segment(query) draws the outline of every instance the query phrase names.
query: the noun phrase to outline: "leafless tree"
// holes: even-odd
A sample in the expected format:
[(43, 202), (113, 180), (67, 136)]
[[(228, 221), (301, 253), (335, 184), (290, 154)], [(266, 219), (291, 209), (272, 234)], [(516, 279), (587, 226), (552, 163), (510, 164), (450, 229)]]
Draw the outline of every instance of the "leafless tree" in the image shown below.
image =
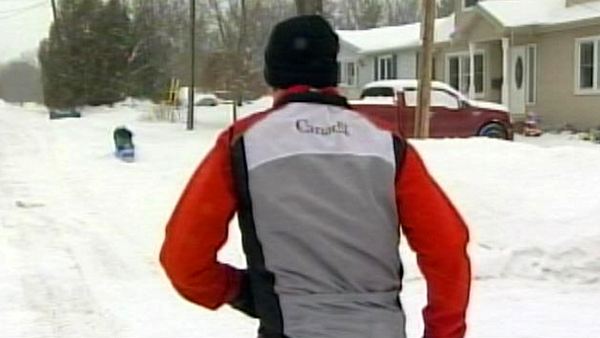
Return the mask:
[(300, 15), (318, 14), (319, 15), (323, 14), (323, 0), (295, 0), (297, 10), (297, 14)]

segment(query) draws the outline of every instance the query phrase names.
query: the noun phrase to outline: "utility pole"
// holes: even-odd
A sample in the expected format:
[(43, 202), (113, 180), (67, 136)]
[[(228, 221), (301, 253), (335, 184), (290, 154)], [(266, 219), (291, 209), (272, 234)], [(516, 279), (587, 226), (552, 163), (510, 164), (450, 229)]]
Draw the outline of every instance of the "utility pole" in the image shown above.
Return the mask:
[(54, 26), (56, 27), (56, 31), (58, 36), (58, 41), (60, 42), (62, 38), (59, 25), (58, 18), (56, 2), (56, 0), (51, 0), (51, 4), (53, 13), (53, 18)]
[(55, 0), (51, 0), (51, 4), (53, 13), (53, 17), (55, 24), (57, 20), (57, 11), (56, 4)]
[(420, 61), (420, 70), (418, 94), (418, 99), (415, 117), (415, 128), (414, 133), (416, 138), (429, 138), (430, 120), (431, 87), (433, 60), (434, 29), (436, 13), (436, 0), (422, 0), (422, 21), (421, 25), (422, 43), (422, 51)]
[[(236, 80), (233, 80), (238, 83), (234, 87), (237, 91), (235, 99), (236, 103), (235, 106), (240, 106), (243, 104), (243, 100), (245, 85), (247, 78), (249, 58), (249, 53), (247, 53), (247, 9), (245, 0), (241, 0), (241, 24), (236, 56), (235, 57), (237, 66), (240, 72)], [(235, 118), (237, 119), (237, 113)]]
[(191, 69), (190, 84), (188, 94), (188, 107), (187, 126), (187, 130), (194, 130), (194, 118), (195, 84), (195, 75), (196, 71), (195, 57), (196, 53), (195, 46), (195, 35), (196, 13), (196, 0), (190, 0), (190, 12), (191, 28), (190, 32), (191, 44)]

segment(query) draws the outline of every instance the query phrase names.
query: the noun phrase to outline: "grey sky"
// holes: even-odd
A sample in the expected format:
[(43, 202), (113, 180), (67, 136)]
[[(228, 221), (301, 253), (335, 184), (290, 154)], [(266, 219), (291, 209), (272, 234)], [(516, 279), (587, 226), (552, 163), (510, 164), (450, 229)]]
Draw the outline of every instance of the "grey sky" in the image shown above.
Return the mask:
[(35, 51), (43, 38), (47, 36), (50, 23), (52, 22), (52, 12), (50, 0), (0, 0), (0, 63), (19, 58), (22, 53)]

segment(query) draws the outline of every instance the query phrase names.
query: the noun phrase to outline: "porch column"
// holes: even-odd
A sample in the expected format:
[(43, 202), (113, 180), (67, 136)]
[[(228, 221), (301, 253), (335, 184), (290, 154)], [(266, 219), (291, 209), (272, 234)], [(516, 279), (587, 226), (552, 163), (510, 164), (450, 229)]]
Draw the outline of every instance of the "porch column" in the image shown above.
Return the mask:
[(510, 101), (510, 92), (509, 88), (510, 80), (509, 81), (510, 73), (509, 53), (510, 47), (510, 42), (509, 38), (502, 38), (502, 43), (503, 65), (503, 72), (502, 93), (501, 100), (503, 105), (508, 108)]
[(469, 90), (469, 98), (474, 99), (475, 97), (475, 58), (474, 60), (475, 54), (475, 50), (476, 46), (474, 42), (470, 42), (469, 45), (469, 55), (470, 69)]

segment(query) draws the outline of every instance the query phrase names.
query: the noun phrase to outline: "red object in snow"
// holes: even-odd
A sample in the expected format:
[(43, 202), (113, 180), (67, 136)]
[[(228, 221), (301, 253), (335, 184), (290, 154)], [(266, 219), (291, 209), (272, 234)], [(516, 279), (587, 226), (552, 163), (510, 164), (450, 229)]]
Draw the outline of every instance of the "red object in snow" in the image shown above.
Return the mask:
[(527, 115), (523, 131), (524, 136), (533, 137), (537, 137), (541, 136), (543, 132), (542, 131), (539, 127), (538, 124), (539, 119), (537, 114), (533, 112), (528, 112)]

